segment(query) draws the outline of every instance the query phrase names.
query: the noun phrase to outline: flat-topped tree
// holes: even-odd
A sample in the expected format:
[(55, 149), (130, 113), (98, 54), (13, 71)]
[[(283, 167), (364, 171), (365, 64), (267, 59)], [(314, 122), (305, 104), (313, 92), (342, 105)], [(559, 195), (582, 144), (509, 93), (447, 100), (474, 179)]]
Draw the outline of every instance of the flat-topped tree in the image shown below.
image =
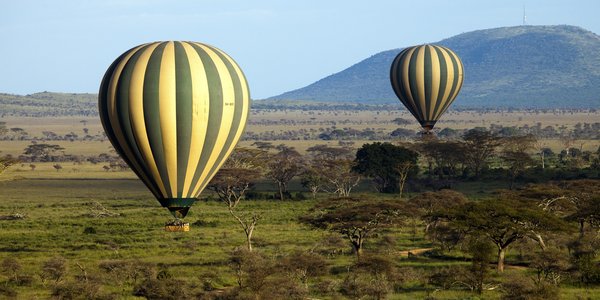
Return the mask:
[(452, 227), (474, 237), (487, 239), (497, 247), (497, 270), (503, 273), (505, 256), (508, 247), (515, 242), (524, 238), (530, 238), (537, 240), (535, 235), (547, 232), (567, 230), (567, 224), (560, 218), (553, 214), (539, 209), (534, 202), (527, 200), (504, 198), (500, 199), (490, 199), (467, 203), (447, 213), (447, 217)]
[(268, 170), (265, 175), (277, 183), (280, 200), (284, 200), (288, 183), (295, 177), (302, 173), (303, 161), (302, 156), (292, 147), (288, 147), (284, 145), (279, 145), (277, 148), (279, 152), (271, 156), (267, 164)]
[(405, 217), (411, 214), (411, 209), (404, 202), (398, 201), (384, 201), (366, 198), (358, 198), (344, 197), (342, 198), (332, 198), (319, 202), (310, 210), (308, 214), (300, 217), (300, 221), (314, 228), (326, 229), (343, 235), (350, 243), (359, 260), (362, 254), (364, 242), (374, 234), (382, 229), (401, 225)]

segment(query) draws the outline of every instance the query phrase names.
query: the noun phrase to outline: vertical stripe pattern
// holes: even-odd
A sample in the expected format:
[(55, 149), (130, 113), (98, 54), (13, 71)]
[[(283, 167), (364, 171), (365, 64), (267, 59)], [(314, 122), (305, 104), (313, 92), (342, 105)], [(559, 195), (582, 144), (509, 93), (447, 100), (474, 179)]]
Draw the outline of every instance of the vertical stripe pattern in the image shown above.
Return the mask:
[(391, 65), (390, 78), (392, 87), (398, 98), (420, 123), (422, 127), (428, 130), (432, 129), (436, 122), (458, 95), (463, 83), (464, 71), (462, 62), (456, 54), (448, 48), (436, 45), (422, 45), (407, 48), (401, 51), (396, 57)]
[[(190, 42), (169, 41), (145, 44), (131, 49), (119, 57), (108, 69), (102, 81), (99, 94), (99, 105), (101, 120), (108, 138), (121, 156), (164, 206), (189, 206), (200, 194), (230, 154), (243, 133), (250, 107), (250, 94), (245, 76), (235, 61), (221, 50), (205, 44)], [(185, 216), (187, 209), (178, 216)]]

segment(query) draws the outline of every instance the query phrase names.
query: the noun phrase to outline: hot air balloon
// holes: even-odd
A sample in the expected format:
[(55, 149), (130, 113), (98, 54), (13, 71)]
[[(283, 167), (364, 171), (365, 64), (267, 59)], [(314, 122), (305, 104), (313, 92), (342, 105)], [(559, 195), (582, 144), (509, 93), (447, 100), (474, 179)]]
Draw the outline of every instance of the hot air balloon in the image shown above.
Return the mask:
[(176, 219), (184, 218), (191, 206), (233, 150), (241, 136), (245, 126), (250, 106), (250, 97), (246, 78), (234, 60), (222, 51), (212, 46), (195, 42), (166, 41), (143, 44), (129, 50), (115, 60), (104, 75), (99, 92), (99, 111), (104, 130), (115, 149), (163, 206), (167, 208)]
[(439, 118), (447, 109), (457, 96), (463, 83), (463, 64), (457, 55), (451, 50), (445, 47), (436, 45), (420, 45), (406, 48), (398, 54), (391, 65), (390, 76), (392, 88), (399, 99), (418, 121), (428, 134)]

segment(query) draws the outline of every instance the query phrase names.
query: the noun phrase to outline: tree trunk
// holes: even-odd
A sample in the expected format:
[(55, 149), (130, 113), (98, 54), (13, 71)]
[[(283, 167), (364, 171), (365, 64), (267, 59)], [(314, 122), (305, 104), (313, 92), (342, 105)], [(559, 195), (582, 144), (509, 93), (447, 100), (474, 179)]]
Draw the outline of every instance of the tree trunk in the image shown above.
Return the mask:
[(540, 156), (541, 156), (541, 164), (543, 171), (545, 168), (545, 155), (543, 149)]
[(497, 264), (497, 270), (498, 272), (502, 272), (504, 271), (504, 267), (505, 253), (506, 249), (504, 248), (499, 247), (498, 253)]
[(579, 221), (579, 228), (580, 238), (584, 236), (585, 232), (585, 220), (581, 219)]
[(511, 176), (509, 187), (509, 190), (513, 190), (515, 181), (516, 180), (516, 176), (512, 175)]
[(361, 256), (363, 252), (362, 244), (362, 240), (358, 239), (360, 240), (352, 241), (352, 245), (354, 250), (357, 257), (357, 261), (360, 261)]
[(399, 199), (402, 199), (402, 196), (405, 183), (407, 178), (407, 174), (401, 174), (400, 177), (399, 195)]
[(281, 200), (283, 201), (284, 199), (284, 194), (283, 196), (284, 189), (284, 185), (280, 182), (278, 182), (279, 191), (280, 199)]
[(252, 236), (254, 228), (254, 226), (252, 226), (247, 230), (246, 234), (247, 240), (247, 245), (248, 251), (252, 252), (253, 251), (252, 244)]

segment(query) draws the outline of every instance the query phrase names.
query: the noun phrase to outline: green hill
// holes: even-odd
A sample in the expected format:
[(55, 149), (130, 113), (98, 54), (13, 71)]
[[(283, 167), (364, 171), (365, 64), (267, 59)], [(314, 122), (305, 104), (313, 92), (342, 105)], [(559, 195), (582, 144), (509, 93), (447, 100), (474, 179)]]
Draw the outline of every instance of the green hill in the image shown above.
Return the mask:
[[(437, 42), (454, 50), (462, 58), (465, 68), (465, 80), (463, 88), (454, 105), (465, 107), (595, 107), (600, 107), (600, 36), (578, 27), (562, 25), (558, 26), (520, 26), (481, 30), (465, 33)], [(390, 102), (397, 101), (389, 82), (389, 70), (391, 62), (401, 49), (395, 49), (376, 54), (340, 72), (327, 77), (305, 87), (276, 96), (269, 99), (304, 100), (343, 102)]]
[(36, 117), (49, 116), (59, 116), (72, 115), (93, 116), (98, 115), (98, 107), (97, 103), (98, 99), (96, 94), (66, 93), (41, 92), (24, 96), (0, 93), (0, 117), (7, 116), (32, 116)]

